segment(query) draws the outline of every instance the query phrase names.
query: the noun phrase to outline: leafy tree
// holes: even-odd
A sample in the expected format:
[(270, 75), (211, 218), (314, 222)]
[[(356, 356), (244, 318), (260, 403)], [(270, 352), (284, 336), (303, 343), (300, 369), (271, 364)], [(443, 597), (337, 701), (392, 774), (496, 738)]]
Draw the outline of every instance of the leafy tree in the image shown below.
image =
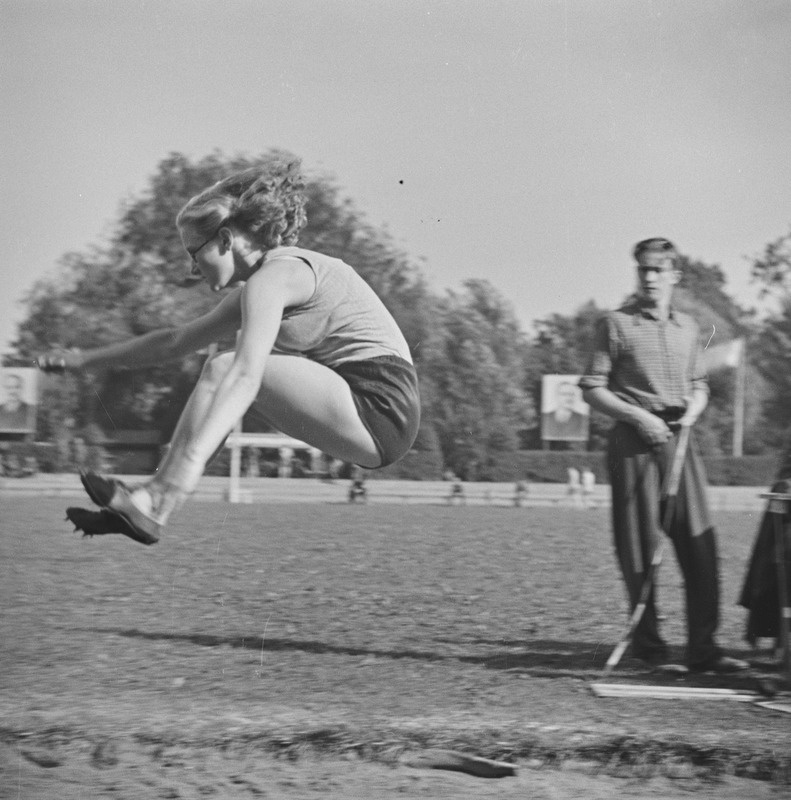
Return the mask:
[(764, 440), (775, 449), (791, 435), (791, 372), (789, 368), (789, 354), (791, 350), (791, 231), (766, 245), (762, 255), (754, 259), (751, 275), (761, 288), (763, 298), (767, 301), (767, 313), (761, 324), (751, 349), (754, 363), (766, 384), (762, 409), (764, 418), (760, 427)]
[(754, 259), (751, 271), (754, 280), (761, 284), (763, 297), (774, 297), (783, 305), (791, 295), (791, 229), (788, 234), (779, 237), (766, 245), (762, 255)]
[(789, 355), (791, 351), (791, 297), (780, 303), (779, 310), (766, 320), (755, 341), (754, 352), (754, 360), (757, 367), (766, 380), (766, 390), (762, 409), (766, 422), (764, 428), (768, 439), (776, 445), (791, 436), (791, 371), (789, 371)]
[(429, 351), (425, 354), (427, 409), (433, 420), (446, 465), (465, 479), (485, 478), (492, 460), (500, 453), (516, 450), (518, 443), (518, 431), (531, 423), (535, 415), (531, 399), (524, 389), (524, 355), (527, 343), (512, 308), (489, 282), (482, 280), (467, 280), (462, 291), (450, 291), (438, 302), (437, 311), (439, 321)]

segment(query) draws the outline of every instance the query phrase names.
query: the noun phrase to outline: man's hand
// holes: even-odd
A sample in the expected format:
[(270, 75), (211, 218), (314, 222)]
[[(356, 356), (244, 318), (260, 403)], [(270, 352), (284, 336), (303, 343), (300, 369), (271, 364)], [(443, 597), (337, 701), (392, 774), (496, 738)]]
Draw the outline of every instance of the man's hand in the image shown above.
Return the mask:
[(672, 432), (670, 428), (663, 420), (647, 411), (641, 410), (639, 415), (635, 417), (633, 423), (639, 434), (645, 441), (653, 446), (657, 446), (666, 442), (673, 436)]
[(679, 420), (677, 424), (681, 427), (692, 427), (705, 409), (708, 402), (708, 391), (696, 391), (690, 396), (685, 399), (685, 411), (683, 415)]
[(786, 494), (791, 494), (791, 479), (787, 478), (775, 482), (771, 488), (771, 492), (775, 493)]
[(681, 427), (692, 427), (696, 423), (697, 419), (697, 415), (686, 412), (675, 424)]

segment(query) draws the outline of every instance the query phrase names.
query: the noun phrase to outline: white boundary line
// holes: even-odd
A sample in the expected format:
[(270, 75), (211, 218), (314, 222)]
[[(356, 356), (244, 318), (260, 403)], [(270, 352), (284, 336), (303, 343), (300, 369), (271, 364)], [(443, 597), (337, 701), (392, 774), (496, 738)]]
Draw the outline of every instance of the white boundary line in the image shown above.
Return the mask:
[(740, 702), (751, 702), (761, 697), (757, 692), (745, 691), (738, 691), (730, 689), (689, 687), (657, 686), (630, 684), (593, 683), (590, 687), (597, 697), (643, 697), (659, 699), (723, 700), (728, 700)]

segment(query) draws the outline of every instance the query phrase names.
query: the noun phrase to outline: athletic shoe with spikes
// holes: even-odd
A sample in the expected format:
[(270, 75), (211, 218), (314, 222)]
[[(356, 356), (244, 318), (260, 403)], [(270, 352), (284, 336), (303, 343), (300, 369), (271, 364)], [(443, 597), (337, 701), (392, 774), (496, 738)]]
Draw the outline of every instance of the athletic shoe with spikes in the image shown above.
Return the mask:
[[(80, 475), (82, 483), (91, 499), (103, 508), (115, 514), (123, 520), (135, 540), (145, 544), (155, 544), (159, 539), (163, 526), (151, 516), (148, 509), (141, 507), (136, 500), (134, 492), (122, 482), (105, 478), (93, 472), (85, 472)], [(151, 500), (147, 493), (142, 493), (145, 498)], [(129, 532), (124, 531), (128, 536)]]

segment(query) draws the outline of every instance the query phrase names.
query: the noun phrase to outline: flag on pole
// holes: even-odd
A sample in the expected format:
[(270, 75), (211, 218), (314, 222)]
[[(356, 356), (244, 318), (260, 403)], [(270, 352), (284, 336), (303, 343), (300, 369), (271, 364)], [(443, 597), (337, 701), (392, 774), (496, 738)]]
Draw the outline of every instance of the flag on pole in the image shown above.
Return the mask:
[(729, 369), (734, 371), (733, 418), (733, 431), (732, 452), (734, 456), (742, 456), (743, 452), (744, 421), (745, 415), (745, 389), (746, 375), (745, 352), (745, 338), (739, 338), (717, 345), (708, 347), (704, 350), (703, 359), (707, 373), (712, 373)]
[(725, 369), (735, 369), (740, 365), (744, 348), (744, 338), (739, 338), (718, 345), (710, 346), (704, 350), (704, 361), (707, 372), (714, 372)]

